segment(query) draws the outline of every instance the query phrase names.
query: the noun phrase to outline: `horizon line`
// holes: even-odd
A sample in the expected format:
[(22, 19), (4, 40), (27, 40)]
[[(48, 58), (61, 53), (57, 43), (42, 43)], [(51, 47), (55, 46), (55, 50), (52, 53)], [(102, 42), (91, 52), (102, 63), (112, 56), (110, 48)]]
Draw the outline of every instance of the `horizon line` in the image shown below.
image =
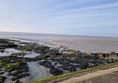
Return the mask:
[(104, 36), (94, 35), (96, 36), (90, 35), (81, 35), (69, 34), (57, 34), (53, 33), (55, 34), (51, 33), (44, 33), (32, 32), (22, 32), (18, 31), (20, 32), (10, 31), (0, 31), (0, 32), (5, 33), (18, 33), (31, 34), (40, 34), (45, 35), (43, 34), (48, 35), (54, 35), (67, 36), (75, 36), (73, 37), (77, 36), (81, 36), (92, 37), (101, 37), (112, 38), (110, 37), (114, 38), (118, 38), (117, 36)]

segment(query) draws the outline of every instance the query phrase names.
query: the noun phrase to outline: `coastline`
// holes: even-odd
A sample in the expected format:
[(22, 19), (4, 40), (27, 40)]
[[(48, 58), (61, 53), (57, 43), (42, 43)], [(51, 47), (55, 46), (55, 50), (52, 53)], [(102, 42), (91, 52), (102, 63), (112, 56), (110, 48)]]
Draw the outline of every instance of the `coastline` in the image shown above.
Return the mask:
[(81, 36), (61, 35), (44, 34), (36, 33), (37, 34), (27, 33), (10, 33), (12, 32), (8, 33), (3, 32), (1, 33), (0, 34), (0, 38), (7, 38), (11, 39), (24, 41), (27, 42), (33, 42), (38, 43), (44, 45), (46, 45), (52, 47), (58, 47), (62, 45), (67, 47), (71, 49), (83, 51), (90, 52), (111, 52), (113, 51), (118, 52), (118, 38), (116, 37), (105, 37), (89, 36)]
[[(6, 69), (9, 74), (8, 76), (12, 76), (14, 77), (9, 80), (12, 81), (18, 81), (26, 83), (24, 80), (25, 80), (25, 77), (33, 77), (33, 80), (39, 80), (39, 77), (43, 78), (48, 77), (49, 72), (52, 75), (56, 76), (71, 72), (72, 72), (89, 68), (93, 67), (107, 64), (112, 63), (118, 61), (118, 54), (117, 52), (105, 53), (98, 53), (100, 52), (92, 53), (88, 54), (87, 52), (78, 51), (66, 48), (67, 47), (63, 47), (63, 46), (57, 49), (58, 48), (53, 48), (43, 45), (38, 44), (40, 43), (29, 42), (24, 41), (24, 42), (17, 40), (6, 39), (2, 39), (0, 40), (1, 44), (1, 54), (3, 54), (7, 53), (7, 56), (2, 56), (0, 57), (1, 69), (3, 69), (4, 70), (0, 70), (1, 74), (1, 79), (6, 79), (5, 82), (8, 78), (8, 80), (10, 79), (6, 76), (2, 76), (2, 74), (6, 73)], [(42, 70), (46, 70), (47, 71), (42, 71)], [(38, 64), (37, 62), (38, 60)], [(10, 49), (7, 49), (8, 48)], [(34, 66), (35, 65), (37, 66)], [(25, 68), (22, 68), (23, 67)], [(21, 79), (22, 78), (24, 79)]]

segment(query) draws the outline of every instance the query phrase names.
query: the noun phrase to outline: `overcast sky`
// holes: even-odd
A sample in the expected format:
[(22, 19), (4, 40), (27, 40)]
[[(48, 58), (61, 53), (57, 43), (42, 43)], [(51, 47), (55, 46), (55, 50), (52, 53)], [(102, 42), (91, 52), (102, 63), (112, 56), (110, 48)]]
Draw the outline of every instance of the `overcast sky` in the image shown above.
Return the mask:
[(83, 35), (111, 36), (118, 36), (118, 0), (0, 0), (0, 31), (20, 32), (29, 32), (44, 33), (63, 34)]

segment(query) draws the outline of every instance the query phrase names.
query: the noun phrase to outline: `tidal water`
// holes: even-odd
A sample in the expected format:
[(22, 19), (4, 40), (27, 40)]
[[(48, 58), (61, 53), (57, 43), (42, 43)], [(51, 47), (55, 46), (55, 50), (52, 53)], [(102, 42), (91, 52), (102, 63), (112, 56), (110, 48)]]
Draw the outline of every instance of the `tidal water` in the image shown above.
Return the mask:
[(32, 33), (20, 33), (4, 32), (0, 32), (0, 38), (7, 38), (21, 40), (25, 41), (29, 41), (38, 42), (38, 43), (54, 47), (60, 47), (58, 46), (63, 45), (70, 48), (77, 50), (85, 51), (90, 52), (109, 52), (113, 51), (118, 52), (118, 37), (105, 37), (89, 36), (84, 36), (68, 35), (62, 35), (48, 34)]

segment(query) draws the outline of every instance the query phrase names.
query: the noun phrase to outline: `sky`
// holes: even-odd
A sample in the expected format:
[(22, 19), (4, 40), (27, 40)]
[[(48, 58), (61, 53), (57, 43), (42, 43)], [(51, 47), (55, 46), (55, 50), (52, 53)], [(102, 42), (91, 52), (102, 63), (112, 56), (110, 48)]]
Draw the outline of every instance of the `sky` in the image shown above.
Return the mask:
[(40, 33), (59, 34), (64, 34), (81, 35), (100, 36), (117, 36), (118, 38), (118, 0), (0, 0), (0, 31), (19, 32), (25, 32)]

